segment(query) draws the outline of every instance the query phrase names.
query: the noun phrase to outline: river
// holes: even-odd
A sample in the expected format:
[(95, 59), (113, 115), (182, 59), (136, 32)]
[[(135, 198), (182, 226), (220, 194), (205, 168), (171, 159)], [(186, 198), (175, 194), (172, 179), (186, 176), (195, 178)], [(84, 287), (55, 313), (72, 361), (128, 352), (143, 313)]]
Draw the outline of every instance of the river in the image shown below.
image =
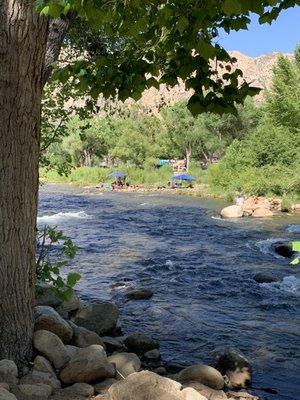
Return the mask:
[[(266, 220), (258, 220), (247, 218), (236, 220), (220, 220), (217, 215), (224, 202), (176, 195), (107, 193), (84, 194), (84, 189), (50, 185), (45, 185), (40, 191), (38, 226), (48, 224), (64, 230), (80, 248), (71, 268), (78, 271), (83, 276), (77, 287), (82, 298), (92, 300), (112, 300), (118, 304), (120, 311), (120, 321), (125, 333), (142, 331), (160, 340), (162, 359), (185, 365), (202, 362), (212, 364), (217, 350), (230, 346), (240, 349), (251, 361), (254, 371), (253, 387), (270, 387), (277, 390), (279, 394), (267, 394), (257, 391), (264, 399), (285, 400), (296, 400), (300, 395), (300, 316), (300, 266), (292, 267), (286, 259), (275, 255), (272, 246), (276, 241), (300, 239), (300, 215), (285, 215)], [(124, 293), (130, 287), (145, 287), (154, 291), (153, 299), (145, 301), (127, 301)], [(273, 274), (283, 279), (280, 283), (258, 284), (252, 278), (257, 271)]]

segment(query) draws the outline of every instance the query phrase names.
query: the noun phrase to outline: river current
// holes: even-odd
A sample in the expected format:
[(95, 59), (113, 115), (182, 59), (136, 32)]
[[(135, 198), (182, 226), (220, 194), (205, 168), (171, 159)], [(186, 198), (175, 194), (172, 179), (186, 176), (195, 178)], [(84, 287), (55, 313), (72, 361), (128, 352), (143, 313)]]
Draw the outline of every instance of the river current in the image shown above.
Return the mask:
[[(300, 215), (274, 217), (268, 220), (245, 218), (238, 220), (220, 220), (217, 213), (225, 204), (220, 201), (198, 199), (184, 196), (153, 194), (96, 193), (85, 194), (84, 189), (47, 185), (40, 189), (38, 226), (56, 226), (70, 236), (80, 248), (71, 269), (79, 271), (82, 277), (77, 287), (81, 298), (95, 301), (106, 300), (117, 302), (120, 310), (120, 321), (125, 333), (142, 331), (160, 340), (163, 360), (183, 365), (190, 365), (194, 363), (213, 363), (216, 352), (225, 347), (237, 347), (251, 360), (254, 372), (253, 386), (257, 388), (273, 388), (278, 394), (268, 394), (262, 391), (255, 391), (265, 400), (295, 400), (300, 398), (300, 266), (290, 266), (288, 260), (274, 254), (273, 246), (277, 241), (300, 240)], [(132, 287), (150, 288), (155, 294), (152, 299), (144, 301), (126, 301), (125, 292)], [(259, 272), (272, 274), (282, 279), (280, 283), (258, 284), (253, 279), (253, 275)]]

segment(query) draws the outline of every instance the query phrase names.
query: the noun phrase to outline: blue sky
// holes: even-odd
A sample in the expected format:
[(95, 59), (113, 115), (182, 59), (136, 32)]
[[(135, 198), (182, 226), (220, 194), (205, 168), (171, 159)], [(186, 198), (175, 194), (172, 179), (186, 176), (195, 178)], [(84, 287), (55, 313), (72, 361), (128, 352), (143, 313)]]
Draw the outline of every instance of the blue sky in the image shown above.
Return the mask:
[(220, 37), (218, 41), (226, 50), (237, 50), (249, 56), (260, 56), (260, 55), (276, 51), (293, 53), (296, 44), (300, 44), (300, 6), (285, 10), (284, 10), (274, 22), (270, 26), (269, 24), (259, 25), (257, 16), (253, 14), (252, 21), (247, 30), (237, 32), (233, 32), (228, 35), (224, 32), (220, 33)]

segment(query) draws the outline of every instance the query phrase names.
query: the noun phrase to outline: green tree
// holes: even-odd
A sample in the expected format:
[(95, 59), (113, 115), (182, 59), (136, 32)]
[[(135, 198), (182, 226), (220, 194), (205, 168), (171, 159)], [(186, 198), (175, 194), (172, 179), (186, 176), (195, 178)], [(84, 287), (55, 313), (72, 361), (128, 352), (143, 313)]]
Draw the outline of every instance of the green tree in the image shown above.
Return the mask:
[[(121, 100), (131, 96), (137, 98), (146, 87), (157, 86), (156, 75), (160, 82), (175, 85), (178, 77), (185, 80), (187, 86), (195, 91), (189, 102), (190, 109), (195, 113), (207, 110), (220, 112), (233, 111), (236, 103), (242, 103), (247, 95), (257, 93), (246, 84), (238, 85), (239, 70), (226, 72), (227, 84), (216, 78), (215, 70), (209, 59), (232, 62), (226, 51), (218, 44), (213, 44), (220, 28), (228, 31), (246, 28), (250, 20), (250, 11), (259, 14), (261, 22), (269, 22), (276, 18), (281, 10), (296, 4), (296, 0), (238, 2), (229, 0), (199, 2), (194, 0), (156, 1), (129, 0), (125, 1), (77, 2), (54, 0), (19, 0), (3, 0), (0, 4), (1, 79), (0, 84), (0, 150), (1, 154), (0, 179), (1, 188), (0, 205), (1, 214), (0, 249), (0, 323), (0, 358), (10, 358), (19, 362), (31, 360), (32, 350), (35, 267), (35, 230), (37, 210), (39, 148), (40, 138), (40, 116), (42, 89), (51, 72), (51, 66), (57, 59), (67, 31), (79, 18), (97, 37), (117, 37), (116, 46), (104, 46), (104, 51), (95, 51), (92, 59), (86, 59), (84, 51), (74, 62), (66, 59), (66, 64), (57, 75), (64, 82), (71, 81), (76, 91), (81, 92), (89, 91), (95, 99), (102, 92), (106, 98), (118, 92)], [(82, 31), (77, 37), (81, 38), (88, 32)]]

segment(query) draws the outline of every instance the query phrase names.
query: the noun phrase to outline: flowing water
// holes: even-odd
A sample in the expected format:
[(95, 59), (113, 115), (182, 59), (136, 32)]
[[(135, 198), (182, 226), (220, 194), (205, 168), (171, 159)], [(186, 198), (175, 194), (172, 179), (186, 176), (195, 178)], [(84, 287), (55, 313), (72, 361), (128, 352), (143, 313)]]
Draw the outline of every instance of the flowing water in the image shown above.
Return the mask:
[[(125, 333), (142, 331), (160, 340), (163, 359), (185, 365), (201, 362), (212, 363), (217, 350), (230, 346), (240, 349), (251, 360), (254, 371), (253, 386), (261, 388), (270, 387), (277, 390), (279, 394), (269, 394), (257, 391), (264, 399), (285, 400), (295, 400), (300, 397), (300, 320), (299, 316), (300, 294), (300, 266), (291, 267), (288, 260), (274, 254), (273, 244), (282, 240), (300, 239), (300, 215), (274, 217), (269, 220), (258, 220), (247, 218), (236, 220), (220, 220), (217, 213), (224, 204), (220, 201), (196, 199), (191, 197), (154, 194), (95, 193), (88, 195), (82, 189), (58, 186), (45, 186), (40, 190), (39, 227), (46, 224), (63, 229), (80, 248), (72, 267), (83, 275), (78, 287), (82, 298), (92, 300), (114, 300), (120, 308), (120, 320)], [(146, 301), (126, 301), (125, 292), (131, 287), (141, 287), (153, 289), (154, 297)], [(257, 272), (273, 274), (281, 278), (282, 282), (269, 284), (257, 284), (252, 277)]]

